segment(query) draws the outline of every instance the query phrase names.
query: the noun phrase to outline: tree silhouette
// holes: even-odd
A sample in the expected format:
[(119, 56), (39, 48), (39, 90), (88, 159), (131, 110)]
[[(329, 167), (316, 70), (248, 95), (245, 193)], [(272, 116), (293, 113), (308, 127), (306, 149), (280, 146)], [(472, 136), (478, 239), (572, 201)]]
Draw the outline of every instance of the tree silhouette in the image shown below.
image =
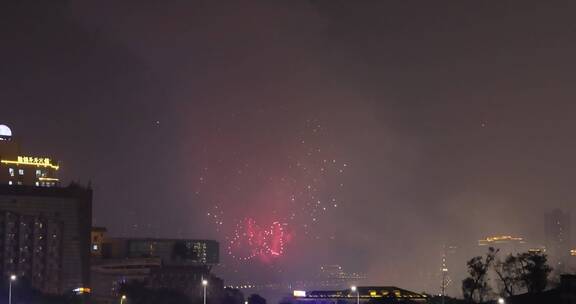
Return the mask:
[(503, 286), (502, 295), (511, 296), (515, 295), (519, 290), (525, 288), (526, 292), (531, 293), (536, 293), (544, 290), (548, 284), (548, 277), (552, 269), (547, 263), (547, 255), (534, 252), (526, 252), (528, 253), (511, 254), (506, 258), (504, 262), (498, 261), (494, 264), (494, 270)]
[(501, 295), (510, 297), (515, 295), (523, 286), (522, 281), (520, 278), (522, 272), (521, 265), (520, 261), (518, 256), (510, 254), (512, 255), (508, 255), (504, 261), (497, 260), (493, 266), (494, 270), (498, 277), (502, 286)]
[(547, 256), (544, 254), (531, 252), (519, 254), (519, 259), (522, 265), (522, 272), (520, 278), (526, 288), (528, 293), (533, 293), (542, 292), (546, 287), (548, 283), (548, 277), (552, 269), (547, 263)]
[(266, 304), (266, 299), (261, 296), (257, 294), (253, 294), (249, 296), (248, 301), (249, 304)]
[(484, 258), (480, 256), (474, 257), (467, 262), (469, 277), (463, 280), (462, 285), (462, 289), (465, 300), (470, 303), (482, 303), (486, 298), (490, 292), (491, 288), (488, 284), (488, 279), (487, 275), (496, 257), (497, 250), (491, 247), (490, 247), (487, 254)]

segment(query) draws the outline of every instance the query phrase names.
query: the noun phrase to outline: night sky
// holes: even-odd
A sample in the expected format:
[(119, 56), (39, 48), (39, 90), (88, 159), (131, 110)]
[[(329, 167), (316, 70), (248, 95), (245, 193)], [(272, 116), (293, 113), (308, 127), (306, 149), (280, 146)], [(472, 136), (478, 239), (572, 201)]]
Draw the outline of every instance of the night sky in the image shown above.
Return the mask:
[[(309, 278), (321, 264), (340, 264), (350, 271), (367, 272), (371, 283), (398, 285), (410, 289), (436, 291), (440, 283), (421, 279), (438, 270), (443, 244), (472, 244), (489, 234), (523, 235), (534, 246), (543, 244), (543, 212), (557, 207), (574, 212), (576, 169), (576, 103), (576, 22), (574, 18), (575, 4), (554, 5), (539, 1), (198, 1), (194, 0), (154, 1), (3, 1), (0, 5), (0, 123), (8, 124), (29, 154), (47, 155), (60, 160), (63, 184), (77, 181), (94, 187), (94, 225), (106, 226), (112, 235), (164, 237), (213, 238), (221, 241), (224, 279), (272, 281)], [(265, 238), (258, 244), (235, 236), (247, 229), (247, 221)], [(242, 263), (259, 264), (252, 272), (228, 273)], [(282, 252), (267, 247), (282, 238)], [(231, 239), (239, 245), (227, 254)]]

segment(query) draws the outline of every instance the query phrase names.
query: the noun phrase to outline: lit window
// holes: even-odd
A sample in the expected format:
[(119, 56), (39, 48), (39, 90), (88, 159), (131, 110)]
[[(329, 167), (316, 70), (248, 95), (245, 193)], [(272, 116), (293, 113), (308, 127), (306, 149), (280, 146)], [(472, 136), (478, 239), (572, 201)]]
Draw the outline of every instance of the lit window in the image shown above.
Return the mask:
[(40, 170), (36, 170), (36, 177), (41, 177), (42, 175), (42, 171)]
[(18, 185), (22, 185), (22, 182), (20, 181), (17, 182)]
[(92, 251), (98, 251), (98, 245), (96, 244), (94, 244), (92, 249), (94, 250)]
[(19, 175), (24, 175), (24, 170), (23, 169), (19, 169)]
[(34, 183), (36, 184), (34, 185), (39, 186), (40, 185), (38, 181)]
[(11, 177), (14, 177), (15, 173), (14, 174), (14, 169), (13, 168), (9, 168), (9, 173)]
[(14, 183), (11, 181), (9, 181), (8, 184), (11, 185)]

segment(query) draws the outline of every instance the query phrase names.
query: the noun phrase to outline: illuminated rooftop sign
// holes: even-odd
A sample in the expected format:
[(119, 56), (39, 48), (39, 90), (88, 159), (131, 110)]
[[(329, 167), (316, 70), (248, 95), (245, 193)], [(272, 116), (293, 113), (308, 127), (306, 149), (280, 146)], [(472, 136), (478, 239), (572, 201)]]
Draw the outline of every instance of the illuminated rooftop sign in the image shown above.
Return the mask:
[(59, 165), (55, 164), (53, 164), (50, 158), (34, 157), (22, 156), (18, 156), (17, 160), (0, 160), (0, 163), (8, 164), (21, 165), (28, 165), (42, 167), (46, 167), (51, 168), (57, 170), (59, 169)]

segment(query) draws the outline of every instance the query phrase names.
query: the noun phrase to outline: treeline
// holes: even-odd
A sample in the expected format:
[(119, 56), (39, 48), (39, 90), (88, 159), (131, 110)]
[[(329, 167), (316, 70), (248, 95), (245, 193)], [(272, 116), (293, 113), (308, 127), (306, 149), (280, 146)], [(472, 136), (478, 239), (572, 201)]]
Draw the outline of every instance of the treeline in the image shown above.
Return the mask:
[[(499, 254), (499, 250), (490, 247), (487, 253), (483, 256), (478, 256), (471, 259), (467, 262), (468, 276), (462, 282), (462, 290), (465, 301), (469, 303), (482, 303), (496, 295), (508, 297), (523, 293), (536, 293), (544, 291), (549, 283), (549, 276), (552, 270), (548, 263), (546, 254), (538, 252), (529, 252), (514, 254), (509, 254), (502, 259)], [(489, 284), (493, 281), (495, 281), (495, 286)], [(496, 278), (491, 281), (490, 278)]]

